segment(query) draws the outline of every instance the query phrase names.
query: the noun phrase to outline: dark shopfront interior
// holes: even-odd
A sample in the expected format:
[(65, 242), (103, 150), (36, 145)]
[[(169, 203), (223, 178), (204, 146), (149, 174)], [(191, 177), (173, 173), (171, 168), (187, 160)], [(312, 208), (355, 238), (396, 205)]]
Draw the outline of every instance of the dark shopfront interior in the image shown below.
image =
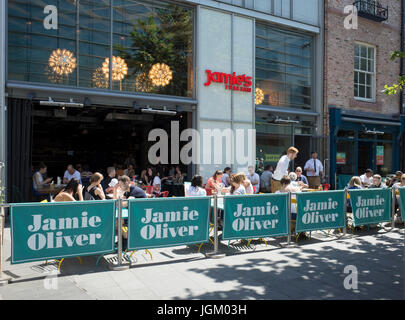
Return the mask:
[[(170, 137), (171, 121), (179, 121), (181, 131), (191, 126), (191, 113), (179, 112), (175, 115), (146, 114), (134, 109), (106, 106), (94, 106), (79, 108), (68, 108), (49, 106), (41, 106), (38, 102), (20, 99), (9, 99), (8, 125), (8, 178), (9, 202), (19, 202), (32, 200), (32, 174), (40, 162), (44, 162), (48, 168), (47, 176), (54, 178), (55, 183), (58, 176), (62, 178), (68, 164), (84, 166), (88, 165), (91, 172), (101, 172), (106, 175), (106, 168), (115, 164), (124, 166), (125, 160), (129, 158), (135, 158), (135, 169), (137, 176), (150, 165), (148, 161), (148, 149), (157, 142), (148, 142), (148, 133), (155, 128), (164, 129), (168, 134), (170, 143)], [(181, 168), (187, 173), (187, 167)], [(170, 144), (169, 145), (169, 160), (170, 158)]]

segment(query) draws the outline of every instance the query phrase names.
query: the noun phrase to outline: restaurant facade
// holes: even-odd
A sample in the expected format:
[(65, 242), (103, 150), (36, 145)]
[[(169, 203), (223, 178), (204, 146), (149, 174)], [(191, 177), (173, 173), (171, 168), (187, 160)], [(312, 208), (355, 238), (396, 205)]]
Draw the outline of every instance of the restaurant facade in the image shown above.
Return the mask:
[(355, 1), (358, 18), (345, 25), (344, 21), (349, 15), (344, 8), (354, 3), (349, 0), (342, 1), (328, 0), (325, 5), (325, 105), (324, 109), (325, 121), (325, 133), (330, 136), (329, 146), (331, 163), (330, 168), (331, 184), (343, 189), (352, 176), (363, 175), (368, 167), (383, 177), (405, 168), (404, 134), (405, 128), (405, 114), (403, 94), (399, 92), (395, 95), (387, 96), (384, 91), (384, 85), (391, 86), (398, 81), (399, 75), (404, 73), (404, 59), (390, 60), (391, 51), (404, 51), (404, 11), (405, 1), (390, 0), (378, 2), (374, 1)]
[[(215, 170), (230, 166), (235, 171), (244, 170), (260, 161), (274, 165), (289, 146), (294, 145), (301, 151), (294, 165), (304, 165), (312, 149), (324, 154), (325, 136), (323, 129), (323, 0), (234, 0), (222, 1), (200, 0), (181, 1), (129, 0), (10, 0), (1, 2), (0, 12), (2, 27), (0, 46), (0, 108), (0, 161), (7, 165), (2, 173), (10, 202), (27, 200), (30, 190), (33, 169), (41, 160), (48, 165), (48, 175), (55, 178), (62, 175), (68, 163), (88, 164), (94, 170), (102, 170), (115, 163), (124, 163), (125, 158), (135, 158), (138, 172), (149, 165), (148, 150), (155, 143), (147, 140), (152, 129), (161, 129), (168, 133), (170, 142), (179, 135), (172, 130), (196, 129), (202, 140), (204, 131), (211, 132), (214, 143), (207, 145), (201, 141), (197, 163), (184, 165), (189, 177), (197, 172), (207, 179)], [(223, 142), (222, 161), (214, 157), (215, 137)], [(169, 159), (179, 159), (179, 151), (169, 147)], [(237, 148), (244, 150), (244, 161), (236, 161)], [(185, 145), (191, 137), (185, 138), (179, 145)], [(246, 133), (242, 135), (233, 134), (238, 130)], [(257, 130), (254, 135), (248, 134), (251, 129)]]

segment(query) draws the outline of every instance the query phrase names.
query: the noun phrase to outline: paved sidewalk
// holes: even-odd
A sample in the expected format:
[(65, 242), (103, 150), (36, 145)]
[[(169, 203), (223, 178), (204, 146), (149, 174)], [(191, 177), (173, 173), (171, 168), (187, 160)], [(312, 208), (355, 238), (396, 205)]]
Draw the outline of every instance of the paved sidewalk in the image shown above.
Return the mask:
[[(14, 278), (14, 282), (0, 289), (0, 299), (75, 299), (79, 300), (92, 299), (252, 299), (404, 299), (404, 228), (400, 227), (391, 231), (378, 229), (360, 231), (346, 239), (339, 240), (331, 234), (328, 238), (324, 233), (314, 233), (312, 239), (300, 241), (298, 248), (282, 248), (278, 246), (283, 239), (269, 239), (268, 245), (254, 241), (249, 248), (243, 243), (221, 243), (220, 250), (228, 255), (224, 258), (217, 260), (205, 258), (204, 253), (212, 250), (212, 245), (204, 245), (200, 254), (196, 246), (159, 249), (152, 249), (153, 260), (144, 252), (139, 251), (134, 254), (132, 267), (125, 271), (109, 271), (107, 260), (116, 258), (112, 255), (102, 260), (101, 266), (95, 267), (96, 257), (84, 257), (82, 266), (77, 259), (68, 259), (63, 263), (60, 275), (51, 275), (57, 268), (57, 264), (40, 262), (10, 266), (10, 254), (9, 229), (6, 229), (5, 266), (6, 274)], [(358, 269), (358, 290), (346, 290), (343, 285), (345, 277), (344, 268), (350, 264)]]

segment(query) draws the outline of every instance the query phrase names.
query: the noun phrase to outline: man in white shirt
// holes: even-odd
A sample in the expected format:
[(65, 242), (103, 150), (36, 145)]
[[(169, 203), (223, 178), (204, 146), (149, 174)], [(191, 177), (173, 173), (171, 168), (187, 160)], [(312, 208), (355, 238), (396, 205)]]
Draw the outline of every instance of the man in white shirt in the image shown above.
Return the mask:
[(369, 169), (367, 169), (365, 173), (366, 174), (361, 175), (360, 178), (361, 182), (363, 187), (367, 188), (373, 184), (373, 174), (374, 176), (373, 170)]
[(282, 188), (280, 181), (284, 176), (288, 175), (288, 169), (290, 162), (296, 158), (299, 151), (294, 147), (290, 147), (287, 151), (287, 155), (282, 156), (278, 162), (277, 166), (272, 177), (271, 183), (272, 193), (274, 193), (279, 190)]
[(76, 179), (82, 184), (80, 172), (74, 169), (73, 165), (69, 164), (71, 165), (68, 165), (67, 169), (64, 174), (63, 181), (64, 184), (68, 184), (72, 179)]
[(312, 152), (311, 155), (311, 159), (309, 159), (306, 163), (304, 167), (304, 171), (306, 169), (308, 182), (311, 189), (317, 189), (320, 187), (321, 183), (321, 178), (325, 178), (324, 177), (323, 169), (324, 170), (322, 163), (318, 158), (317, 160), (317, 152)]
[(248, 169), (248, 173), (247, 177), (250, 181), (253, 187), (256, 187), (254, 193), (257, 194), (259, 193), (260, 185), (260, 179), (259, 175), (255, 172), (255, 170), (254, 166), (249, 166)]

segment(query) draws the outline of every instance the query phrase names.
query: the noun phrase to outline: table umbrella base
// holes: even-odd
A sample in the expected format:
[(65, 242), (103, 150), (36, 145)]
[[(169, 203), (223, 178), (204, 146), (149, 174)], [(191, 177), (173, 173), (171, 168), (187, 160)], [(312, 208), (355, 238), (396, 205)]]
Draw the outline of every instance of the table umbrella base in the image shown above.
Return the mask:
[(215, 259), (220, 259), (225, 257), (226, 255), (227, 254), (216, 252), (209, 252), (211, 253), (206, 253), (206, 257), (208, 258)]

